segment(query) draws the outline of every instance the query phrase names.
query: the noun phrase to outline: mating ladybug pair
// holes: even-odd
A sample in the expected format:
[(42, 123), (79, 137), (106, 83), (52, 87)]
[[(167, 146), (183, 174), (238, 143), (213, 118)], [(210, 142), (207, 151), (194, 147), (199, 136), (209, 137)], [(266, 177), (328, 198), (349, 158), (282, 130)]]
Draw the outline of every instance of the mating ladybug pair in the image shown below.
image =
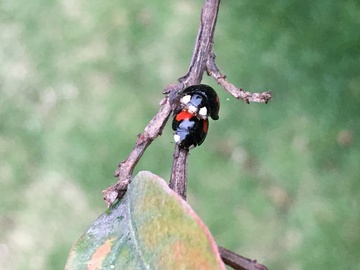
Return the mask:
[(175, 114), (172, 124), (172, 128), (174, 131), (174, 139), (180, 148), (186, 149), (188, 150), (202, 144), (206, 137), (209, 125), (208, 117), (210, 116), (213, 120), (219, 120), (219, 114), (220, 104), (218, 96), (212, 87), (201, 84), (191, 86), (183, 90), (180, 95), (180, 103), (174, 114)]

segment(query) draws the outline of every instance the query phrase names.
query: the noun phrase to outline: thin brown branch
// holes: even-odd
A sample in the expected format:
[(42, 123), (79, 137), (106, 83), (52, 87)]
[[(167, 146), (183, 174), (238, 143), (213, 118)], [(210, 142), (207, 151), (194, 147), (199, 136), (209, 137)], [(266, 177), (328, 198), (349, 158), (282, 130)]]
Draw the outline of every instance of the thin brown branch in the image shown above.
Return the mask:
[(182, 149), (176, 144), (175, 147), (173, 159), (172, 171), (171, 178), (169, 185), (169, 187), (182, 197), (185, 201), (186, 199), (186, 194), (187, 172), (188, 150)]
[(213, 40), (217, 18), (219, 8), (220, 0), (205, 0), (205, 2), (201, 14), (200, 24), (197, 36), (194, 47), (193, 53), (188, 72), (185, 76), (179, 78), (179, 82), (184, 84), (184, 87), (187, 87), (191, 85), (198, 84), (201, 82), (203, 75), (206, 69), (206, 63), (211, 54), (212, 49), (213, 45)]
[[(103, 196), (109, 207), (117, 199), (122, 197), (125, 193), (127, 189), (128, 184), (130, 183), (133, 171), (136, 165), (140, 159), (147, 148), (155, 138), (161, 135), (163, 129), (172, 111), (168, 96), (161, 101), (161, 107), (158, 113), (153, 117), (149, 123), (145, 128), (143, 133), (138, 135), (138, 139), (136, 141), (135, 146), (127, 158), (127, 159), (120, 163), (118, 169), (114, 175), (119, 179), (116, 184), (110, 187), (103, 191)], [(175, 85), (170, 88), (176, 90), (177, 85)]]
[[(219, 7), (219, 0), (206, 0), (201, 14), (201, 21), (188, 73), (179, 79), (179, 84), (168, 86), (162, 93), (170, 93), (171, 96), (175, 96), (177, 92), (191, 85), (198, 84), (201, 82), (204, 73), (206, 69), (206, 65), (207, 59), (211, 54), (215, 26)], [(172, 110), (172, 105), (167, 97), (166, 100), (162, 105), (159, 112), (154, 117), (147, 126), (142, 134), (139, 135), (134, 148), (129, 155), (127, 159), (119, 164), (119, 169), (115, 172), (115, 176), (119, 178), (116, 184), (103, 191), (104, 200), (110, 205), (117, 199), (122, 197), (125, 193), (128, 185), (130, 183), (133, 171), (136, 165), (146, 149), (156, 137), (160, 135), (169, 117)], [(176, 159), (173, 164), (177, 164)], [(177, 174), (172, 173), (172, 177)], [(185, 188), (185, 195), (186, 193), (186, 186)]]
[[(219, 7), (220, 0), (206, 0), (202, 10), (200, 24), (189, 68), (187, 74), (179, 79), (179, 83), (174, 85), (170, 85), (162, 92), (165, 94), (170, 94), (171, 99), (167, 98), (162, 102), (160, 110), (149, 123), (142, 134), (139, 135), (134, 147), (127, 159), (120, 163), (118, 169), (114, 175), (119, 178), (116, 184), (103, 191), (104, 198), (110, 206), (117, 198), (121, 198), (126, 191), (127, 187), (131, 180), (133, 170), (147, 148), (155, 138), (161, 135), (163, 129), (173, 109), (172, 101), (179, 91), (191, 85), (198, 84), (201, 82), (205, 70), (212, 76), (228, 91), (237, 98), (247, 101), (260, 102), (266, 103), (271, 97), (269, 92), (260, 94), (245, 92), (228, 83), (215, 65), (214, 56), (212, 52), (213, 40), (215, 28)], [(176, 180), (172, 180), (177, 174), (172, 171), (171, 180), (176, 182)], [(175, 156), (174, 164), (178, 164)], [(184, 184), (186, 185), (186, 176)], [(173, 171), (177, 169), (173, 167)], [(186, 187), (184, 193), (186, 195)]]
[(220, 246), (218, 246), (218, 249), (221, 257), (224, 263), (229, 266), (236, 270), (268, 270), (268, 268), (261, 264), (257, 263), (257, 261), (246, 258), (235, 253)]
[[(205, 0), (205, 3), (201, 13), (200, 25), (194, 47), (193, 53), (188, 72), (185, 76), (179, 78), (179, 82), (183, 85), (184, 88), (201, 82), (203, 75), (206, 70), (206, 64), (209, 58), (212, 54), (213, 40), (215, 29), (219, 8), (220, 0)], [(185, 156), (175, 153), (179, 151), (178, 147), (175, 148), (174, 158), (170, 182), (170, 188), (176, 188), (176, 191), (181, 191), (180, 197), (186, 198), (186, 181), (187, 161), (177, 160), (179, 158), (183, 158), (187, 159), (187, 155)], [(181, 170), (185, 170), (182, 173)]]
[(247, 92), (240, 88), (238, 88), (226, 80), (226, 76), (222, 74), (216, 65), (215, 60), (215, 55), (212, 53), (211, 57), (208, 58), (208, 61), (206, 67), (208, 75), (212, 76), (223, 88), (237, 99), (241, 99), (247, 103), (251, 102), (264, 103), (266, 104), (271, 98), (271, 92), (253, 93)]

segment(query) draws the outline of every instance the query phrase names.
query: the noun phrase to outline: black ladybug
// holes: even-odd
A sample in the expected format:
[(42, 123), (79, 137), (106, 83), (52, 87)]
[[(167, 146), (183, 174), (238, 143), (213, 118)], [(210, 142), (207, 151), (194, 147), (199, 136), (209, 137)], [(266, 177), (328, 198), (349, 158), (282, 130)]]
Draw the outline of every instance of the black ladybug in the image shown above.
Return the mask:
[(206, 137), (208, 129), (209, 124), (207, 119), (200, 119), (190, 112), (185, 110), (178, 113), (174, 118), (172, 124), (172, 129), (175, 131), (174, 136), (174, 140), (179, 146), (181, 148), (188, 150), (202, 144)]
[(218, 120), (219, 116), (220, 102), (217, 94), (214, 89), (209, 86), (202, 84), (198, 85), (193, 85), (185, 89), (181, 93), (180, 104), (181, 110), (186, 110), (193, 114), (198, 116), (200, 118), (205, 119), (209, 116), (214, 120)]

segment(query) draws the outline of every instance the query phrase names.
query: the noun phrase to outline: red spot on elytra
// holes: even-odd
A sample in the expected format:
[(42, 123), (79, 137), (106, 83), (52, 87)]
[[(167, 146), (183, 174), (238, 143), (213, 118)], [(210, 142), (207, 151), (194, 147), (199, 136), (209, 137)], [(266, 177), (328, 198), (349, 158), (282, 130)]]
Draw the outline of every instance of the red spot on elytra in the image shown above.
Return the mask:
[(182, 111), (176, 115), (176, 121), (188, 120), (192, 118), (194, 115), (191, 113), (185, 110), (186, 111)]
[(206, 119), (207, 120), (202, 120), (204, 121), (203, 128), (204, 133), (207, 133), (209, 124), (208, 120)]

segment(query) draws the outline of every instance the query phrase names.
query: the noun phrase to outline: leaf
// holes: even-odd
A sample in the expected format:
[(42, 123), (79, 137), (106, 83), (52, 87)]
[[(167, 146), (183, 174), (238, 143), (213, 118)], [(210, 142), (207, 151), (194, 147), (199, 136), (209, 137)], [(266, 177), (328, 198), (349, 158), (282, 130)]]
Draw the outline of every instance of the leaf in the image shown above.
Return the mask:
[(69, 270), (76, 269), (86, 269), (90, 270), (103, 269), (225, 269), (218, 252), (216, 244), (207, 228), (187, 203), (169, 188), (164, 180), (149, 172), (142, 171), (138, 174), (131, 183), (125, 196), (107, 212), (101, 215), (97, 219), (80, 238), (74, 245), (69, 255), (65, 269)]

